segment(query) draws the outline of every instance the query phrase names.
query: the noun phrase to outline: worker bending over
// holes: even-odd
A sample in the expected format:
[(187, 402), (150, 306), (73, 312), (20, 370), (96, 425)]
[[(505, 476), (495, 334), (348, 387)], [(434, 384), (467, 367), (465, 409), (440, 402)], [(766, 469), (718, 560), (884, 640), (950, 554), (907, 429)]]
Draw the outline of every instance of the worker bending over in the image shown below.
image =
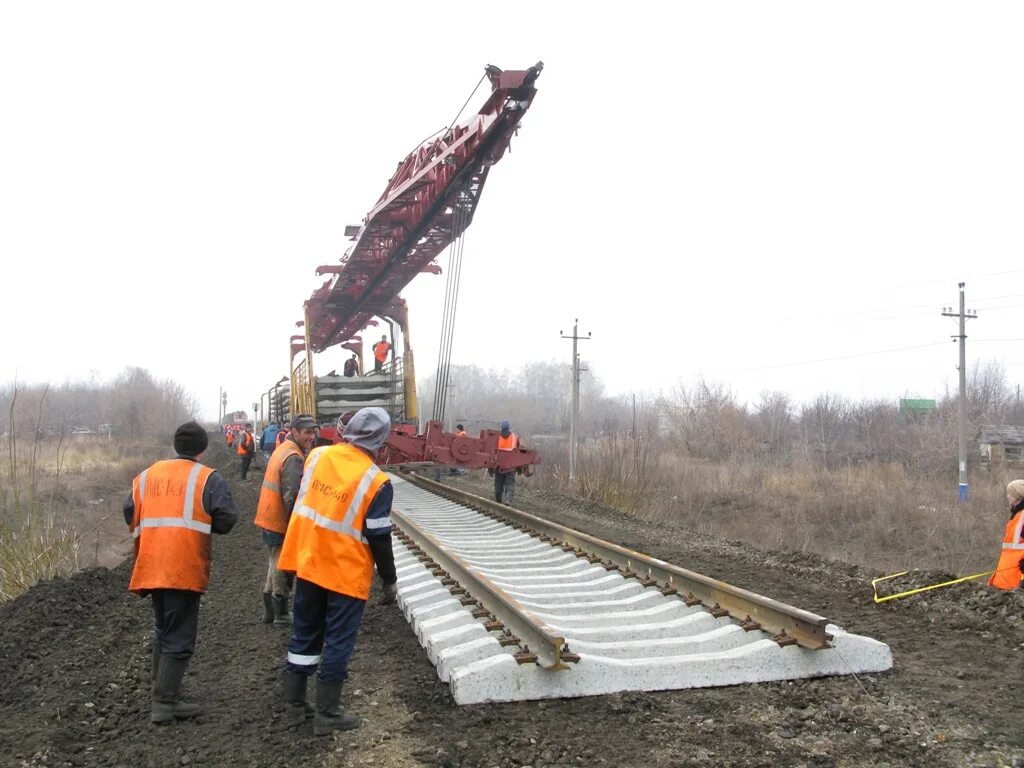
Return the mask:
[(996, 569), (988, 582), (990, 586), (1005, 590), (1017, 589), (1021, 587), (1024, 570), (1024, 480), (1018, 479), (1007, 484), (1006, 493), (1010, 517), (1005, 527), (1001, 552)]
[(135, 559), (128, 590), (141, 596), (151, 595), (154, 615), (154, 634), (151, 671), (152, 691), (151, 723), (165, 724), (174, 719), (192, 718), (202, 712), (198, 705), (180, 701), (180, 688), (196, 643), (200, 598), (208, 585), (211, 562), (211, 534), (227, 534), (236, 523), (237, 512), (227, 483), (216, 471), (199, 463), (198, 459), (209, 445), (206, 430), (194, 421), (179, 426), (172, 439), (177, 458), (154, 463), (134, 479), (131, 494), (123, 505), (124, 518), (133, 537)]
[(294, 420), (288, 436), (273, 452), (268, 462), (258, 502), (254, 524), (262, 530), (261, 538), (268, 550), (268, 568), (263, 590), (264, 622), (282, 626), (291, 626), (292, 617), (288, 610), (288, 602), (291, 590), (291, 576), (277, 568), (277, 563), (288, 525), (299, 491), (304, 461), (311, 448), (317, 432), (317, 422), (309, 415), (299, 415)]
[(311, 712), (306, 699), (307, 680), (319, 668), (315, 697), (314, 734), (319, 736), (359, 727), (360, 718), (342, 711), (340, 704), (342, 690), (371, 583), (375, 563), (384, 585), (383, 605), (393, 603), (397, 595), (397, 581), (390, 534), (393, 488), (387, 476), (373, 461), (389, 434), (390, 418), (382, 408), (362, 408), (350, 419), (343, 432), (344, 443), (316, 448), (308, 456), (301, 485), (278, 562), (278, 568), (296, 575), (293, 628), (282, 679), (288, 724), (300, 725)]

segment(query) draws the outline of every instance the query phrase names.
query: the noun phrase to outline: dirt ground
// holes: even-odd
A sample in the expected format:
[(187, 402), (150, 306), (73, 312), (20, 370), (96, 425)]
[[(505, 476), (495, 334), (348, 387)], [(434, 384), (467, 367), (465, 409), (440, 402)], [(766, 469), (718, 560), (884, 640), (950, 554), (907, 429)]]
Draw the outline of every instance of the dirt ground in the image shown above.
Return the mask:
[[(223, 471), (234, 487), (244, 516), (233, 533), (215, 541), (213, 578), (202, 607), (198, 648), (186, 686), (191, 696), (205, 704), (208, 712), (197, 721), (158, 728), (148, 724), (151, 606), (126, 592), (129, 565), (83, 571), (72, 578), (41, 584), (0, 610), (0, 766), (439, 766), (522, 767), (593, 766), (1024, 766), (1021, 695), (1024, 684), (1024, 597), (968, 585), (879, 607), (870, 602), (870, 576), (854, 567), (801, 554), (760, 551), (737, 543), (694, 537), (672, 524), (643, 525), (610, 511), (541, 492), (523, 492), (517, 505), (599, 536), (828, 616), (839, 625), (891, 644), (897, 665), (890, 674), (542, 702), (455, 707), (397, 608), (377, 606), (372, 595), (346, 686), (346, 706), (366, 720), (361, 731), (315, 740), (308, 726), (297, 732), (283, 729), (276, 685), (287, 642), (286, 632), (257, 623), (265, 560), (252, 520), (259, 479), (239, 484), (235, 467)], [(215, 467), (231, 461), (219, 445), (206, 458)], [(459, 480), (473, 489), (484, 490), (486, 477)]]

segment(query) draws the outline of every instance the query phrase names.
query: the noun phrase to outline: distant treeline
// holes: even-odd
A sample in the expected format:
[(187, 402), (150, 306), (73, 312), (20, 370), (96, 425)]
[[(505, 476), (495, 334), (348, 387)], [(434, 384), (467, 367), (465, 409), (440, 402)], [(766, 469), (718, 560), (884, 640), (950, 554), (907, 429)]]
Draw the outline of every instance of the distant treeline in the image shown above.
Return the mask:
[[(854, 400), (827, 391), (801, 404), (782, 391), (763, 391), (755, 403), (741, 403), (726, 384), (700, 380), (692, 384), (679, 384), (667, 392), (608, 397), (596, 372), (588, 371), (581, 381), (581, 440), (624, 435), (654, 439), (691, 457), (716, 461), (738, 456), (762, 456), (776, 463), (808, 462), (829, 467), (876, 461), (894, 461), (924, 469), (944, 471), (956, 460), (957, 391), (947, 392), (937, 399), (934, 412), (901, 414), (898, 400)], [(482, 428), (494, 428), (505, 418), (524, 439), (564, 441), (569, 429), (571, 375), (567, 365), (550, 362), (530, 364), (515, 372), (487, 370), (474, 366), (453, 366), (451, 379), (454, 384), (445, 412), (449, 423), (462, 422), (472, 434)], [(981, 424), (1024, 424), (1024, 411), (1017, 386), (1010, 384), (999, 362), (985, 362), (974, 367), (968, 374), (968, 437), (973, 438)], [(421, 414), (425, 419), (433, 413), (433, 379), (426, 380), (420, 388)]]
[(143, 368), (129, 367), (111, 380), (67, 381), (59, 385), (10, 383), (0, 387), (0, 431), (9, 435), (13, 426), (22, 438), (68, 435), (77, 428), (97, 433), (109, 433), (134, 439), (150, 436), (169, 437), (177, 425), (195, 416), (199, 411), (197, 399), (179, 384), (169, 379), (158, 380)]

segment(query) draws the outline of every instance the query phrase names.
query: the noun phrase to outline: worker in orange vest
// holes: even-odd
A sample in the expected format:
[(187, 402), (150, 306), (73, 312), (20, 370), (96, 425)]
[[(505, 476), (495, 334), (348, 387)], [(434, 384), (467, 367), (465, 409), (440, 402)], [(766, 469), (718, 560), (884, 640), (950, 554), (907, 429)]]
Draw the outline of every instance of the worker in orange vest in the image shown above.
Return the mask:
[[(513, 501), (516, 478), (518, 470), (502, 471), (496, 468), (493, 472), (495, 480), (495, 497), (497, 502), (511, 506)], [(519, 447), (519, 438), (511, 429), (509, 420), (502, 420), (499, 427), (498, 451), (516, 451)]]
[(391, 604), (397, 599), (397, 579), (390, 535), (393, 489), (388, 476), (373, 463), (389, 434), (390, 417), (382, 408), (361, 408), (344, 428), (344, 443), (314, 448), (306, 460), (300, 492), (293, 511), (278, 562), (278, 568), (296, 574), (293, 628), (283, 675), (286, 720), (293, 725), (305, 720), (307, 679), (319, 668), (315, 697), (314, 734), (320, 736), (360, 727), (360, 718), (342, 711), (340, 704), (343, 685), (376, 566), (383, 583), (382, 604)]
[(246, 423), (244, 429), (238, 436), (238, 443), (236, 451), (240, 459), (240, 477), (243, 482), (247, 480), (247, 474), (255, 452), (255, 440), (252, 433), (252, 423)]
[(193, 421), (179, 426), (174, 435), (175, 459), (156, 462), (134, 479), (131, 494), (123, 505), (124, 518), (133, 537), (135, 559), (128, 590), (141, 596), (151, 595), (155, 622), (151, 670), (152, 692), (151, 723), (162, 724), (199, 715), (201, 710), (198, 705), (180, 701), (180, 688), (196, 643), (200, 598), (208, 586), (211, 561), (211, 534), (228, 534), (237, 520), (237, 512), (227, 483), (217, 472), (197, 461), (209, 444), (205, 428)]
[(268, 549), (268, 569), (263, 591), (264, 611), (264, 623), (290, 627), (293, 618), (287, 609), (291, 589), (289, 574), (277, 569), (277, 562), (300, 486), (304, 461), (311, 448), (317, 432), (317, 422), (310, 415), (298, 415), (293, 423), (289, 436), (275, 449), (268, 462), (259, 498), (254, 523), (262, 530), (261, 539)]
[(227, 445), (229, 449), (233, 446), (234, 440), (234, 434), (231, 428), (226, 428), (225, 439)]
[(1010, 517), (1005, 527), (1001, 553), (995, 571), (989, 581), (989, 585), (1003, 590), (1013, 590), (1021, 587), (1024, 570), (1024, 480), (1018, 479), (1009, 483), (1006, 489), (1006, 495), (1010, 510)]
[(290, 422), (285, 422), (282, 428), (278, 432), (276, 439), (276, 445), (280, 446), (288, 436), (290, 431), (291, 426)]
[(373, 345), (372, 349), (374, 356), (374, 368), (375, 372), (380, 372), (384, 364), (387, 360), (391, 348), (386, 335), (382, 335), (381, 340)]

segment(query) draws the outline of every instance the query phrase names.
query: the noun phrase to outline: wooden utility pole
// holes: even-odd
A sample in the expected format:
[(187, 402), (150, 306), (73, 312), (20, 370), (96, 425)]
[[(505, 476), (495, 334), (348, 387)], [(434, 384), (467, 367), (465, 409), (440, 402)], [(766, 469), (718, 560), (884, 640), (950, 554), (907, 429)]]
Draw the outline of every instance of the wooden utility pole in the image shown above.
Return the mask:
[(585, 338), (578, 335), (578, 319), (574, 319), (573, 333), (570, 337), (560, 331), (561, 338), (572, 339), (572, 401), (570, 417), (569, 458), (569, 471), (570, 481), (575, 480), (577, 471), (577, 460), (579, 417), (579, 389), (580, 377), (582, 370), (579, 363), (578, 342), (584, 340), (588, 340), (592, 337), (590, 331)]
[(966, 502), (968, 497), (966, 417), (967, 409), (966, 380), (966, 354), (965, 350), (966, 330), (966, 320), (977, 318), (977, 313), (973, 311), (968, 312), (965, 308), (965, 283), (961, 282), (959, 286), (959, 311), (955, 313), (951, 307), (945, 307), (942, 316), (946, 317), (959, 318), (959, 333), (951, 337), (955, 340), (959, 340), (959, 399), (958, 430), (959, 434), (958, 459), (958, 490), (960, 502)]

